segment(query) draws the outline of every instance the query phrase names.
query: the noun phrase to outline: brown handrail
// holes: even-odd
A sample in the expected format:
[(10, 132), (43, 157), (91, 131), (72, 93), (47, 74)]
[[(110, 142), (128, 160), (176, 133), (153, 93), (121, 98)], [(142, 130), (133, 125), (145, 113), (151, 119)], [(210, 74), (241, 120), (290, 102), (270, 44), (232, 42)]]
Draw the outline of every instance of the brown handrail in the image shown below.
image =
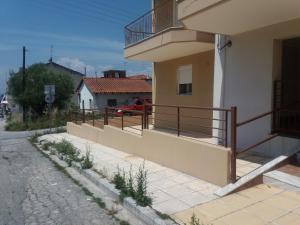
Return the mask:
[(246, 120), (242, 122), (237, 123), (236, 126), (239, 127), (254, 121), (260, 119), (269, 115), (271, 115), (276, 111), (278, 110), (273, 110), (271, 111), (270, 111), (266, 113), (261, 114), (250, 119)]
[(147, 104), (147, 106), (151, 106), (164, 107), (176, 108), (179, 107), (183, 109), (196, 109), (203, 110), (220, 111), (225, 111), (223, 112), (227, 111), (229, 112), (232, 110), (224, 108), (207, 107), (190, 106), (186, 106), (170, 105), (154, 104)]
[(256, 147), (260, 146), (260, 145), (265, 143), (269, 141), (278, 136), (280, 135), (278, 134), (274, 134), (269, 137), (258, 142), (257, 143), (250, 146), (245, 149), (242, 150), (237, 152), (237, 155), (242, 154)]
[(122, 109), (115, 107), (107, 107), (108, 110), (120, 110), (124, 112), (130, 112), (139, 114), (143, 114), (143, 111), (134, 110), (130, 110)]

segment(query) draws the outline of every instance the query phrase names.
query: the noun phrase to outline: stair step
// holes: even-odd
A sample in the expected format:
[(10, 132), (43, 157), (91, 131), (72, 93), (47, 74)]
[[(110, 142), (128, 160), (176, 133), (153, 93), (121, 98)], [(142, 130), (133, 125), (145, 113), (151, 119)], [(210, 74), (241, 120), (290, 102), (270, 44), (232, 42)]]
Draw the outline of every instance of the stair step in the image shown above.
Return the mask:
[(216, 195), (222, 197), (227, 195), (233, 192), (239, 188), (243, 186), (252, 181), (259, 176), (269, 171), (277, 165), (281, 163), (290, 157), (289, 155), (285, 156), (284, 157), (283, 155), (276, 158), (260, 167), (256, 169), (244, 176), (240, 178), (237, 182), (226, 185), (226, 186), (219, 189), (215, 192)]
[(265, 174), (263, 175), (266, 177), (268, 177), (279, 181), (293, 186), (298, 187), (300, 188), (300, 177), (299, 177), (292, 175), (279, 171), (272, 171)]

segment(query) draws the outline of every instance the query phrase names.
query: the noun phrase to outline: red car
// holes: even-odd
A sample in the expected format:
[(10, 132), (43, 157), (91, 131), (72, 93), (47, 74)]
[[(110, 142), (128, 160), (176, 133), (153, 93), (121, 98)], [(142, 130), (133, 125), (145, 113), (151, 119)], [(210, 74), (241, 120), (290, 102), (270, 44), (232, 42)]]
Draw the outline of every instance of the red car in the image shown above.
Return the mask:
[[(123, 114), (130, 115), (137, 115), (138, 113), (133, 112), (135, 111), (139, 111), (143, 112), (144, 108), (144, 104), (152, 104), (152, 100), (151, 99), (147, 99), (137, 98), (133, 100), (131, 104), (127, 105), (125, 105), (117, 107), (115, 115), (116, 114), (118, 116), (122, 116)], [(148, 111), (151, 112), (151, 107), (149, 107)]]

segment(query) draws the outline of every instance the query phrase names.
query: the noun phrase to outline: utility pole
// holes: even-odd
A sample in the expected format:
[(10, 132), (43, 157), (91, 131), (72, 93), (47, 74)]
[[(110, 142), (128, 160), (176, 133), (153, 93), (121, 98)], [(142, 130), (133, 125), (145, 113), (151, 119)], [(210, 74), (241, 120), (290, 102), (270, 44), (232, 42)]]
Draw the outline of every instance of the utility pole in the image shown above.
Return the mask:
[[(22, 74), (22, 84), (23, 96), (25, 93), (25, 89), (26, 81), (25, 74), (25, 70), (26, 54), (26, 48), (27, 47), (23, 46), (23, 59)], [(23, 124), (26, 120), (26, 107), (24, 103), (24, 101), (22, 106), (23, 108)]]

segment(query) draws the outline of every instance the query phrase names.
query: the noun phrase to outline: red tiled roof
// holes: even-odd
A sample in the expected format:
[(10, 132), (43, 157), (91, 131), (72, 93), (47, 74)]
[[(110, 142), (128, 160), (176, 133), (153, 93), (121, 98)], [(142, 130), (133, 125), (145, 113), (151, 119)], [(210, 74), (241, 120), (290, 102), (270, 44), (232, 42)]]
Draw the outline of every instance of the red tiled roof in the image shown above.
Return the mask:
[(137, 74), (139, 75), (134, 75), (128, 76), (128, 79), (139, 79), (144, 80), (148, 79), (147, 75), (141, 74)]
[(119, 78), (83, 78), (83, 82), (86, 84), (90, 91), (97, 94), (98, 93), (106, 94), (111, 93), (150, 93), (152, 92), (152, 88), (150, 84), (149, 84), (144, 80), (135, 79)]

